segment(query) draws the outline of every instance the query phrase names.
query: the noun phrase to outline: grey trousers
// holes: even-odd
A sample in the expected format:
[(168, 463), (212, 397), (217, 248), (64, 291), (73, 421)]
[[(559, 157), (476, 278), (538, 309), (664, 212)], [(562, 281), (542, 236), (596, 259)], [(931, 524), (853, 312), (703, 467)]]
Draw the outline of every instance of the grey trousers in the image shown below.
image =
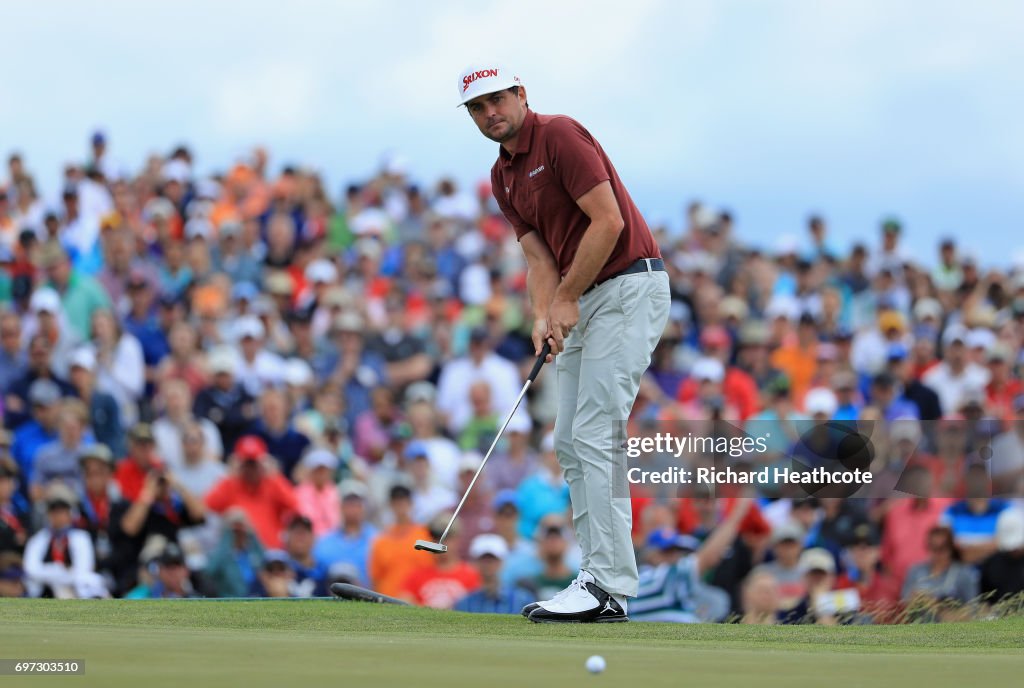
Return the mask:
[(632, 515), (625, 469), (623, 452), (613, 450), (616, 423), (627, 421), (639, 388), (639, 384), (668, 320), (670, 302), (669, 281), (666, 271), (632, 274), (612, 279), (586, 293), (580, 300), (580, 320), (565, 340), (564, 351), (556, 357), (558, 412), (554, 429), (556, 455), (569, 487), (573, 513), (573, 526), (582, 551), (581, 568), (587, 570), (606, 592), (632, 597), (637, 594), (638, 576), (631, 538)]

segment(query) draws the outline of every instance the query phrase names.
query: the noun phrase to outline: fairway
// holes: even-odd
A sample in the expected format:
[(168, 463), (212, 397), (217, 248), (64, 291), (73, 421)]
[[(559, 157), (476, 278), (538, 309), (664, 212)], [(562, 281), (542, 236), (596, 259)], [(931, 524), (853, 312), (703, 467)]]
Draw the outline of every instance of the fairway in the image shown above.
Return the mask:
[[(826, 683), (830, 686), (926, 685), (930, 686), (1019, 686), (1024, 672), (1024, 618), (965, 624), (844, 628), (650, 624), (642, 623), (579, 626), (533, 625), (518, 617), (474, 615), (326, 600), (288, 601), (4, 601), (1, 605), (0, 656), (7, 658), (72, 658), (86, 661), (86, 676), (0, 678), (0, 685), (179, 686), (232, 685), (263, 686), (345, 686), (460, 687), (611, 685), (618, 682), (641, 686), (794, 686)], [(609, 666), (604, 675), (590, 676), (582, 666), (591, 654), (603, 654)]]

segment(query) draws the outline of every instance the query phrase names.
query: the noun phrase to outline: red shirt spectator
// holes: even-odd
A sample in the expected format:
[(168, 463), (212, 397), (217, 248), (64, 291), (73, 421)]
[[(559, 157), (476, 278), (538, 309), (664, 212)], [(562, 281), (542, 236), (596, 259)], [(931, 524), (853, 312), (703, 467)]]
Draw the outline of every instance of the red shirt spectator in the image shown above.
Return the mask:
[[(709, 500), (715, 503), (709, 506), (707, 499), (683, 498), (679, 500), (679, 508), (677, 518), (677, 528), (680, 533), (692, 534), (707, 522), (703, 513), (704, 509), (710, 507), (715, 509), (714, 523), (717, 524), (724, 520), (737, 504), (737, 497), (728, 497), (715, 500)], [(757, 505), (753, 503), (740, 523), (739, 534), (757, 538), (766, 536), (771, 533), (771, 526), (761, 513)]]
[(892, 498), (895, 502), (884, 517), (881, 557), (882, 562), (892, 574), (898, 587), (902, 587), (903, 581), (910, 567), (928, 559), (927, 536), (930, 529), (935, 526), (945, 509), (953, 500), (944, 498)]
[[(480, 575), (476, 568), (462, 561), (455, 561), (454, 563), (436, 562), (428, 566), (413, 570), (407, 577), (403, 586), (405, 596), (418, 604), (438, 609), (451, 609), (457, 601), (479, 588), (481, 584)], [(436, 558), (455, 555), (449, 553)]]
[(122, 496), (132, 502), (137, 500), (149, 471), (163, 469), (163, 464), (154, 451), (155, 442), (151, 427), (148, 423), (138, 423), (131, 430), (129, 434), (129, 455), (119, 463), (115, 473), (115, 478), (120, 488)]
[[(756, 383), (750, 375), (741, 369), (734, 366), (727, 366), (722, 385), (722, 393), (728, 406), (732, 406), (739, 415), (739, 420), (744, 421), (759, 410), (759, 396)], [(701, 345), (707, 355), (716, 358), (726, 364), (730, 353), (731, 341), (726, 330), (719, 326), (707, 327), (701, 337)], [(691, 402), (697, 395), (699, 383), (692, 376), (680, 383), (677, 393), (677, 399), (682, 403)]]
[(257, 437), (249, 435), (239, 439), (235, 449), (235, 457), (239, 463), (237, 473), (224, 478), (212, 488), (205, 498), (206, 506), (216, 513), (223, 513), (235, 506), (245, 512), (262, 544), (269, 549), (281, 548), (280, 533), (288, 517), (298, 512), (298, 503), (291, 485), (283, 475), (268, 470), (266, 444)]

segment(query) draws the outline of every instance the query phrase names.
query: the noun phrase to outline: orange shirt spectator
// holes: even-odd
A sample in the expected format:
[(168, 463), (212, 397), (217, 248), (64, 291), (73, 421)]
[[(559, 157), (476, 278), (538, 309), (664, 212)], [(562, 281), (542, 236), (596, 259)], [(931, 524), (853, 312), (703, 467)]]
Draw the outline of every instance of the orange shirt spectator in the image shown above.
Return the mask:
[(396, 485), (391, 489), (389, 505), (394, 516), (394, 524), (382, 532), (371, 544), (368, 565), (368, 572), (373, 588), (380, 593), (396, 597), (403, 593), (405, 581), (413, 571), (430, 564), (431, 554), (413, 549), (417, 539), (430, 540), (431, 536), (427, 528), (411, 520), (412, 502), (410, 489), (403, 485)]
[(251, 435), (240, 438), (235, 449), (235, 456), (239, 464), (237, 473), (224, 478), (212, 488), (205, 498), (206, 506), (216, 513), (223, 513), (232, 508), (240, 508), (247, 515), (254, 530), (265, 548), (276, 549), (282, 546), (280, 534), (288, 517), (298, 512), (298, 503), (291, 485), (284, 476), (269, 469), (267, 465), (266, 444), (259, 438)]

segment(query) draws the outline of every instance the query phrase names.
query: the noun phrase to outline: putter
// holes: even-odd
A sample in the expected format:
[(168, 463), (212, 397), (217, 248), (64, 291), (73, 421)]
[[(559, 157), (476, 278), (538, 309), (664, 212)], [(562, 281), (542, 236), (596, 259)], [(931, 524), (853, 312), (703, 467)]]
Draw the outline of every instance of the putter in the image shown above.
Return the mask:
[(446, 552), (448, 548), (443, 543), (453, 524), (494, 449), (532, 383), (534, 382), (550, 351), (550, 344), (546, 342), (512, 408), (489, 448), (467, 489), (437, 543), (421, 540), (416, 541), (413, 549), (426, 551), (436, 554)]
[(365, 588), (351, 584), (341, 583), (333, 583), (330, 587), (331, 593), (340, 599), (385, 604), (392, 604), (396, 605), (409, 606), (409, 603), (403, 600), (385, 595), (381, 593)]

